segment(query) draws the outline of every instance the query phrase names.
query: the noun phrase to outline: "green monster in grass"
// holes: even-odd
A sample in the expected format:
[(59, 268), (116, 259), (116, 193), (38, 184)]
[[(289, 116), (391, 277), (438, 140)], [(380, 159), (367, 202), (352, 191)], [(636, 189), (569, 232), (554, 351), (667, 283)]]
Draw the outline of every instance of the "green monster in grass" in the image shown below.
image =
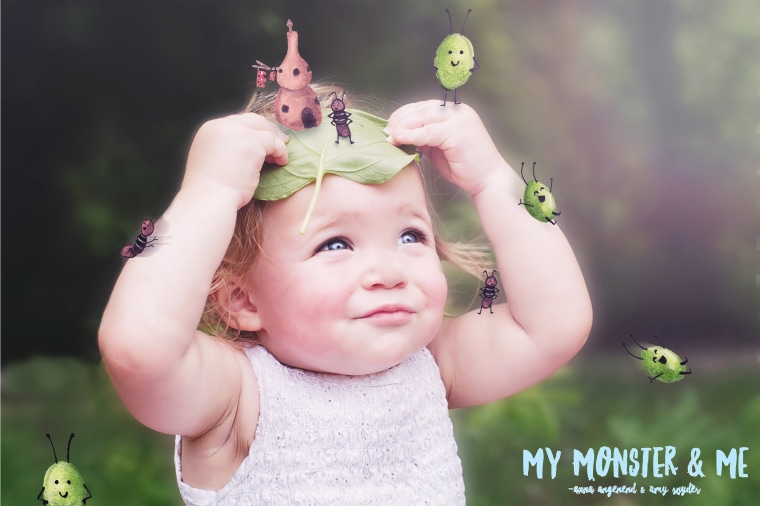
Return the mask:
[[(631, 333), (630, 338), (643, 350), (639, 356), (632, 353), (623, 342), (623, 346), (630, 355), (642, 361), (645, 368), (649, 375), (650, 383), (656, 380), (665, 383), (671, 383), (679, 381), (686, 375), (691, 374), (691, 369), (684, 367), (688, 360), (685, 356), (682, 362), (679, 356), (672, 351), (663, 347), (661, 341), (659, 346), (653, 345), (643, 346), (636, 341)], [(655, 336), (658, 341), (659, 343), (659, 338)]]

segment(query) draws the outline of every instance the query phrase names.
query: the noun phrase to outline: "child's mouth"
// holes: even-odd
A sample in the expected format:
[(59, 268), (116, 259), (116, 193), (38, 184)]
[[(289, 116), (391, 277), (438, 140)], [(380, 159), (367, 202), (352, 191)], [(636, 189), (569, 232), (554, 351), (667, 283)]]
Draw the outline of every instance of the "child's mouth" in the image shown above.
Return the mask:
[(377, 325), (384, 326), (393, 326), (402, 325), (410, 321), (414, 313), (411, 309), (401, 306), (385, 306), (373, 309), (363, 315), (360, 319), (367, 320)]

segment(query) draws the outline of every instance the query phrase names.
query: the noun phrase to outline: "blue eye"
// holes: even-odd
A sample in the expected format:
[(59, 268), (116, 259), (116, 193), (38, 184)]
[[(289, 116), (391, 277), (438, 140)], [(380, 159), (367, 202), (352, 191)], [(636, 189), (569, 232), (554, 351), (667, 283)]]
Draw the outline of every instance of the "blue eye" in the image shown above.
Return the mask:
[(346, 240), (338, 238), (334, 238), (329, 240), (319, 247), (317, 251), (329, 251), (346, 250), (350, 248)]
[(399, 241), (400, 244), (425, 243), (426, 241), (426, 237), (424, 233), (420, 231), (416, 230), (407, 230), (400, 236)]

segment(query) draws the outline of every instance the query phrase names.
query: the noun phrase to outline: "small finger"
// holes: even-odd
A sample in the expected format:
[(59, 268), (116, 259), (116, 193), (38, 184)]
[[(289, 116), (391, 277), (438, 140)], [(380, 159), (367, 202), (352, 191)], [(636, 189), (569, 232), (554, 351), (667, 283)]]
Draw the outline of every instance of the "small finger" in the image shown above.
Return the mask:
[(391, 132), (396, 128), (402, 125), (409, 128), (410, 121), (418, 126), (428, 117), (427, 121), (441, 121), (446, 118), (445, 111), (441, 111), (440, 102), (435, 100), (418, 102), (402, 106), (391, 115), (388, 121), (388, 128)]
[(288, 160), (288, 152), (287, 148), (286, 143), (282, 138), (275, 138), (271, 150), (267, 150), (266, 162), (273, 163), (279, 165), (283, 165), (287, 164)]
[(274, 136), (278, 137), (287, 143), (289, 141), (289, 137), (274, 123), (255, 113), (249, 112), (244, 112), (239, 115), (247, 125), (255, 129), (271, 132)]

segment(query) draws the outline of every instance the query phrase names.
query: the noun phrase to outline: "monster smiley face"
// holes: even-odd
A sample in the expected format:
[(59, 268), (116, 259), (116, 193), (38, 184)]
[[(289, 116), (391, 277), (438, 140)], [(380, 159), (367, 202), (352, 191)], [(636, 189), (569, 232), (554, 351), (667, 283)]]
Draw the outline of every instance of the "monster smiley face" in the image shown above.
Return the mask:
[(633, 354), (623, 342), (623, 346), (630, 355), (642, 361), (642, 363), (649, 375), (650, 383), (656, 379), (661, 382), (668, 383), (680, 381), (686, 375), (691, 374), (691, 370), (684, 365), (689, 361), (685, 356), (682, 361), (677, 354), (661, 345), (659, 346), (655, 345), (643, 346), (636, 341), (631, 334), (632, 341), (643, 350), (640, 356)]
[(537, 180), (535, 174), (535, 161), (533, 167), (533, 181), (527, 182), (523, 174), (524, 162), (521, 166), (521, 176), (526, 184), (523, 198), (518, 205), (524, 205), (531, 216), (540, 221), (550, 223), (556, 225), (556, 217), (562, 214), (556, 210), (556, 202), (551, 192), (553, 179), (550, 179), (550, 184), (548, 188), (542, 183)]
[(474, 70), (479, 67), (474, 55), (474, 49), (470, 40), (463, 35), (464, 25), (461, 33), (453, 33), (450, 10), (445, 9), (449, 16), (450, 26), (450, 34), (443, 39), (436, 51), (433, 62), (437, 79), (444, 89), (444, 106), (447, 92), (453, 89), (455, 94), (454, 103), (458, 103), (456, 97), (456, 89), (465, 84)]
[(59, 462), (50, 435), (46, 434), (53, 449), (55, 463), (49, 467), (44, 477), (42, 489), (37, 498), (43, 505), (58, 506), (68, 506), (83, 505), (93, 496), (87, 487), (81, 474), (74, 465), (69, 462), (71, 442), (74, 437), (73, 432), (70, 436), (67, 448), (67, 462)]

